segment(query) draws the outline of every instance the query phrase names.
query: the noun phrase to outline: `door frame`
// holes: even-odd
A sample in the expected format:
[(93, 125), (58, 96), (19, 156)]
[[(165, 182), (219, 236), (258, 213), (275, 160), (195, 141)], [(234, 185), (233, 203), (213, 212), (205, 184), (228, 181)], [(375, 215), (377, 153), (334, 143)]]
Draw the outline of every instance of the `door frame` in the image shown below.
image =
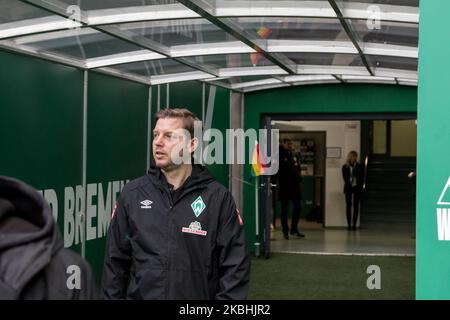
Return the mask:
[[(285, 121), (340, 121), (383, 120), (417, 120), (417, 112), (407, 112), (403, 113), (264, 113), (260, 114), (260, 128), (267, 129), (272, 129), (272, 120)], [(261, 240), (262, 242), (261, 246), (264, 252), (264, 256), (266, 259), (270, 258), (270, 232), (271, 216), (272, 200), (270, 176), (262, 176), (260, 182), (259, 191), (260, 195), (259, 199), (264, 199), (263, 205), (259, 207), (263, 209), (258, 212), (261, 222), (260, 227), (263, 236)], [(270, 136), (268, 136), (268, 150), (270, 150)], [(324, 205), (326, 200), (324, 198)]]

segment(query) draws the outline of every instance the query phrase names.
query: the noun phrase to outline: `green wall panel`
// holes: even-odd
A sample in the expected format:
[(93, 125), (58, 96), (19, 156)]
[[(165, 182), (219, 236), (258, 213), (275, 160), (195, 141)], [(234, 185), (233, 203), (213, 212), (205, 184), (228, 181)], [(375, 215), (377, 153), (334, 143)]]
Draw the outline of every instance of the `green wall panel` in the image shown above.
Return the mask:
[(89, 73), (88, 100), (87, 153), (87, 171), (88, 195), (87, 202), (93, 204), (91, 217), (88, 217), (90, 226), (87, 226), (86, 259), (91, 263), (99, 281), (102, 271), (106, 239), (104, 226), (109, 222), (109, 217), (119, 191), (127, 180), (131, 180), (144, 174), (146, 170), (147, 142), (148, 92), (148, 87), (144, 85), (95, 73)]
[[(230, 91), (226, 89), (220, 87), (216, 87), (215, 103), (214, 110), (211, 127), (219, 130), (222, 132), (224, 139), (223, 164), (215, 164), (209, 165), (209, 169), (216, 179), (218, 181), (222, 184), (228, 188), (230, 186), (229, 177), (229, 165), (226, 164), (227, 159), (226, 157), (227, 149), (225, 144), (226, 130), (230, 128)], [(207, 97), (210, 95), (208, 93)]]
[[(11, 176), (22, 180), (41, 190), (50, 190), (56, 194), (58, 214), (57, 222), (63, 233), (64, 227), (64, 193), (65, 187), (74, 187), (81, 184), (82, 174), (82, 116), (83, 74), (79, 70), (37, 59), (0, 51), (0, 148), (1, 152), (0, 161), (0, 175)], [(73, 247), (76, 251), (80, 251), (80, 245)]]
[(201, 82), (193, 81), (188, 82), (171, 83), (169, 91), (170, 93), (169, 106), (172, 108), (187, 108), (192, 112), (200, 119), (202, 119), (202, 93), (203, 91)]
[(448, 149), (450, 138), (450, 131), (448, 123), (450, 116), (450, 93), (448, 87), (450, 80), (450, 44), (446, 41), (442, 41), (447, 36), (450, 25), (449, 15), (450, 9), (450, 1), (425, 0), (420, 2), (420, 9), (421, 13), (419, 42), (419, 97), (418, 120), (418, 164), (417, 187), (417, 221), (416, 274), (416, 299), (450, 299), (450, 225), (447, 221), (447, 236), (440, 239), (438, 230), (439, 220), (438, 210), (442, 210), (441, 217), (448, 217), (448, 210), (450, 206), (444, 203), (439, 204), (439, 198), (445, 189), (443, 202), (449, 202), (449, 194), (446, 183), (450, 176), (450, 168), (448, 158), (450, 154)]
[[(245, 95), (244, 124), (245, 130), (252, 128), (259, 129), (262, 114), (290, 114), (294, 113), (313, 114), (370, 113), (382, 113), (417, 112), (417, 89), (413, 87), (386, 85), (356, 84), (333, 84), (331, 85), (316, 85), (285, 88), (249, 93)], [(244, 206), (243, 213), (246, 224), (248, 241), (252, 245), (255, 241), (255, 195), (253, 186), (244, 184)], [(244, 165), (244, 177), (250, 177), (250, 165)]]

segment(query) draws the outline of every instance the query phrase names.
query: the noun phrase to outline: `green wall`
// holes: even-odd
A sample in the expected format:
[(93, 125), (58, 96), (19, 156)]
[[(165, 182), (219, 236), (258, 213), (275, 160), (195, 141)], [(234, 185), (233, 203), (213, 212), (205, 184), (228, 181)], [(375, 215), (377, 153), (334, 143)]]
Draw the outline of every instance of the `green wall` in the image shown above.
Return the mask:
[[(450, 154), (448, 148), (450, 139), (449, 118), (450, 92), (448, 86), (450, 82), (450, 44), (444, 40), (450, 26), (449, 14), (450, 10), (450, 1), (425, 0), (420, 3), (421, 16), (420, 20), (419, 67), (419, 77), (418, 138), (417, 214), (416, 285), (416, 299), (450, 299), (450, 237), (445, 240), (439, 240), (438, 231), (438, 209), (448, 210), (450, 206), (446, 204), (437, 204), (440, 197), (450, 176), (450, 168), (448, 158)], [(442, 201), (449, 202), (448, 189)]]
[[(64, 205), (63, 196), (65, 186), (82, 185), (82, 123), (83, 73), (76, 69), (18, 55), (0, 51), (0, 95), (1, 99), (0, 110), (0, 175), (11, 176), (22, 180), (40, 190), (51, 189), (58, 194), (58, 202), (57, 206), (58, 214), (57, 222), (62, 231), (64, 227)], [(80, 245), (74, 247), (75, 251), (80, 251)]]
[[(87, 184), (97, 184), (96, 195), (94, 195), (92, 202), (97, 205), (96, 215), (92, 219), (92, 226), (97, 226), (95, 238), (86, 242), (86, 258), (93, 267), (99, 280), (102, 273), (106, 238), (103, 230), (99, 230), (99, 219), (102, 216), (99, 211), (99, 191), (103, 192), (103, 203), (112, 205), (106, 210), (109, 214), (114, 206), (117, 195), (116, 190), (121, 191), (119, 181), (131, 180), (143, 175), (146, 171), (147, 143), (148, 93), (148, 87), (144, 85), (95, 73), (89, 73), (88, 85), (87, 162)], [(98, 188), (98, 183), (102, 183), (102, 189)], [(111, 194), (108, 198), (108, 188)]]
[[(37, 59), (0, 51), (0, 61), (3, 69), (0, 75), (0, 94), (2, 101), (0, 108), (0, 149), (2, 153), (0, 160), (0, 175), (11, 176), (25, 181), (46, 194), (52, 192), (56, 195), (57, 207), (57, 222), (65, 241), (65, 245), (81, 253), (83, 224), (76, 217), (78, 212), (83, 211), (83, 191), (82, 187), (83, 171), (83, 71)], [(92, 238), (86, 240), (85, 256), (93, 268), (99, 282), (103, 261), (106, 229), (115, 200), (126, 181), (144, 174), (146, 169), (147, 135), (148, 87), (143, 85), (91, 72), (88, 78), (87, 151), (86, 173), (88, 189), (92, 196), (87, 199), (91, 216), (86, 217), (89, 221), (91, 233), (85, 233)], [(99, 199), (102, 203), (100, 213)]]
[[(217, 129), (222, 132), (224, 137), (226, 130), (230, 128), (230, 94), (229, 90), (220, 87), (216, 87), (215, 96), (215, 104), (211, 126), (211, 128)], [(226, 163), (226, 154), (227, 148), (224, 140), (224, 159), (223, 157), (224, 164), (212, 164), (208, 166), (209, 169), (217, 181), (218, 181), (228, 188), (230, 186), (229, 175), (229, 167)], [(208, 85), (207, 88), (206, 97), (205, 101), (208, 101), (209, 93), (209, 89), (212, 87)]]
[[(245, 130), (252, 128), (260, 128), (260, 122), (262, 114), (288, 114), (297, 113), (306, 114), (321, 114), (364, 113), (417, 112), (417, 89), (413, 87), (386, 85), (360, 84), (332, 84), (330, 85), (318, 85), (291, 87), (250, 93), (245, 95), (244, 124)], [(246, 223), (247, 235), (250, 245), (255, 242), (255, 200), (254, 188), (244, 183), (244, 207), (243, 212)], [(250, 165), (244, 165), (244, 177), (250, 177)]]

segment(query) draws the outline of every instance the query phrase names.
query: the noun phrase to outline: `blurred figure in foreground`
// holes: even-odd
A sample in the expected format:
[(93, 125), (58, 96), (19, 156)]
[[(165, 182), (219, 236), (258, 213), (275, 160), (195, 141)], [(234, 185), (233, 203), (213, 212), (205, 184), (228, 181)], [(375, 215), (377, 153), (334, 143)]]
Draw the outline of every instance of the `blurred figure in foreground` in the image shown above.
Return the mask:
[(17, 180), (0, 176), (0, 299), (5, 300), (28, 299), (54, 299), (58, 300), (75, 299), (96, 299), (98, 294), (92, 272), (89, 267), (77, 253), (63, 247), (63, 241), (54, 220), (50, 207), (41, 195), (31, 187)]

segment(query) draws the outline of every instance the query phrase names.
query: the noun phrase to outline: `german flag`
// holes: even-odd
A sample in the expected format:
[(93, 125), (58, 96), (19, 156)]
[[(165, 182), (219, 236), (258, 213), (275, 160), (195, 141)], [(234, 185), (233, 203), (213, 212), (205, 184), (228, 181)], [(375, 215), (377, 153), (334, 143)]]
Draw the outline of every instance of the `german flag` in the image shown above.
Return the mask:
[[(272, 32), (273, 31), (269, 28), (263, 26), (258, 29), (257, 34), (263, 39), (267, 39), (270, 35)], [(259, 62), (262, 56), (261, 53), (257, 52), (255, 53), (251, 53), (250, 56), (251, 61), (253, 66), (255, 67)]]

